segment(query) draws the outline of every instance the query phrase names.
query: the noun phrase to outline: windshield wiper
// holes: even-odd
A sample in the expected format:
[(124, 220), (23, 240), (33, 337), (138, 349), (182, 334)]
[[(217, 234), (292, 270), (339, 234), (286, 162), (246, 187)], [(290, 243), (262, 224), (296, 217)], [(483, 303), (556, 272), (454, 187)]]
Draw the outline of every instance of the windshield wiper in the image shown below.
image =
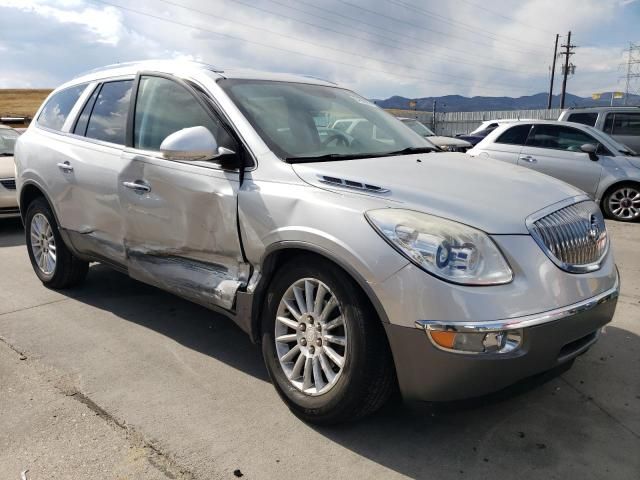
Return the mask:
[(363, 153), (359, 154), (329, 154), (316, 156), (296, 157), (289, 157), (284, 159), (288, 163), (303, 163), (320, 162), (340, 160), (347, 160), (372, 158), (403, 155), (434, 152), (432, 151), (438, 151), (432, 147), (409, 147), (401, 150), (389, 152)]

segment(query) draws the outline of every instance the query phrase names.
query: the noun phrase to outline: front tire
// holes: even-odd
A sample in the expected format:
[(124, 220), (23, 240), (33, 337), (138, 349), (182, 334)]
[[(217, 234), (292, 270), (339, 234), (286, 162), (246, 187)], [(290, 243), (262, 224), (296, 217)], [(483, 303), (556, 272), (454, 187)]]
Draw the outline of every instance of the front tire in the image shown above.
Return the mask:
[(25, 218), (25, 229), (27, 249), (32, 266), (36, 274), (45, 286), (55, 289), (63, 289), (78, 285), (84, 281), (88, 271), (88, 262), (78, 259), (71, 253), (62, 240), (56, 220), (48, 203), (42, 198), (38, 198), (29, 204)]
[(605, 215), (609, 218), (624, 222), (636, 222), (640, 221), (640, 185), (631, 183), (624, 183), (616, 186), (604, 196), (602, 204)]
[(358, 419), (377, 410), (389, 399), (396, 385), (393, 363), (384, 330), (375, 312), (362, 292), (349, 276), (332, 264), (307, 255), (287, 264), (278, 271), (267, 293), (262, 322), (262, 347), (264, 359), (271, 379), (278, 393), (295, 415), (307, 422), (317, 424), (331, 424)]

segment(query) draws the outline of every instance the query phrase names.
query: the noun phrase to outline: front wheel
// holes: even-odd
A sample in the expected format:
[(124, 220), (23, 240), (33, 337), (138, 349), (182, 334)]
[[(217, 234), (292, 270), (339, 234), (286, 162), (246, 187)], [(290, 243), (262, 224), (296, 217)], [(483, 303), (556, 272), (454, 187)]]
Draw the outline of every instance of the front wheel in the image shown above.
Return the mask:
[(636, 184), (623, 184), (616, 187), (612, 190), (608, 192), (603, 200), (603, 210), (607, 217), (624, 222), (635, 222), (640, 221), (640, 187)]
[(25, 218), (25, 227), (26, 241), (29, 257), (36, 274), (45, 286), (56, 289), (61, 289), (74, 286), (82, 282), (86, 277), (88, 270), (88, 263), (77, 258), (68, 250), (61, 237), (56, 220), (48, 203), (42, 198), (38, 198), (29, 204)]
[(382, 406), (390, 396), (395, 386), (395, 374), (388, 344), (380, 321), (361, 291), (343, 271), (328, 262), (321, 262), (313, 257), (304, 257), (283, 266), (278, 272), (267, 294), (262, 325), (262, 346), (264, 359), (271, 378), (278, 392), (294, 414), (307, 422), (319, 424), (331, 424), (359, 418), (373, 412)]

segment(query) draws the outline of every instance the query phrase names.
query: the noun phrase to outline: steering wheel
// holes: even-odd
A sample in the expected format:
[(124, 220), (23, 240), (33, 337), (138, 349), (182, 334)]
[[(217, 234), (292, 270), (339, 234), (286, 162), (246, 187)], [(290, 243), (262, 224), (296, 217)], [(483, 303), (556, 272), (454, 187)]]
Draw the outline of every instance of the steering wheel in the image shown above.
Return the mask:
[(336, 141), (336, 146), (340, 145), (341, 143), (345, 146), (349, 146), (349, 140), (347, 136), (341, 133), (338, 133), (330, 135), (322, 141), (322, 146), (326, 146), (331, 143), (331, 142)]

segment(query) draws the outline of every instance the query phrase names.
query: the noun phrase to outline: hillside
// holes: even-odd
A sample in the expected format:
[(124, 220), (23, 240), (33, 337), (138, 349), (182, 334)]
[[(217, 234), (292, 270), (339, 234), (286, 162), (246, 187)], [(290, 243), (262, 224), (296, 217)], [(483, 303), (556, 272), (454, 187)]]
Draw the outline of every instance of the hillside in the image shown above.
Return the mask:
[[(437, 101), (437, 111), (442, 112), (484, 111), (543, 109), (547, 107), (548, 93), (539, 93), (534, 95), (516, 98), (508, 97), (485, 97), (481, 96), (471, 97), (466, 97), (458, 95), (452, 95), (437, 97), (428, 97), (413, 99), (397, 96), (393, 96), (387, 99), (373, 99), (375, 103), (383, 108), (394, 109), (410, 109), (409, 103), (412, 99), (417, 102), (415, 109), (430, 111), (433, 106), (433, 100)], [(595, 106), (610, 106), (610, 94), (603, 94), (603, 99), (596, 101), (589, 97), (581, 97), (567, 93), (565, 103), (566, 107)], [(631, 95), (628, 104), (633, 105), (640, 105), (640, 95)], [(555, 108), (559, 107), (560, 99), (558, 95), (554, 95), (552, 106)], [(613, 105), (621, 105), (623, 100), (615, 100)]]
[(47, 96), (52, 91), (49, 89), (0, 89), (0, 117), (7, 116), (25, 116), (32, 117)]

